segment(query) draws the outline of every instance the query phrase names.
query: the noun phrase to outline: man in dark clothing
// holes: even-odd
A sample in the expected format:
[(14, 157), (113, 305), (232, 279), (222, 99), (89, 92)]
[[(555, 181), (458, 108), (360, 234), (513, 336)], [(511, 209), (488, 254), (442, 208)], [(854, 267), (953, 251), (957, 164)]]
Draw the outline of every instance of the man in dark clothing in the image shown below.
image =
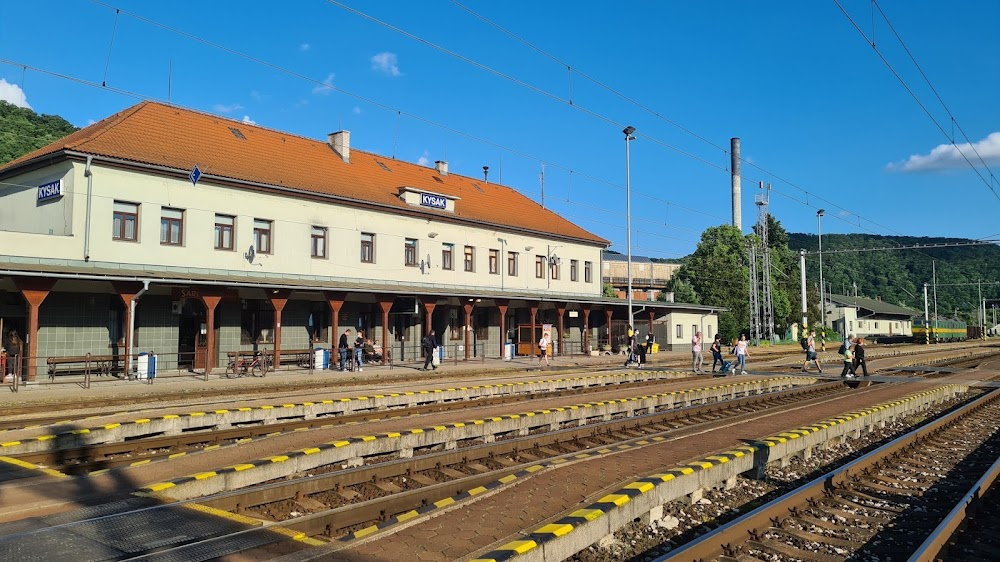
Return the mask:
[[(427, 371), (429, 366), (431, 366), (433, 362), (433, 354), (437, 344), (435, 336), (435, 331), (431, 330), (422, 340), (422, 349), (425, 355), (425, 359), (422, 371)], [(433, 369), (437, 370), (437, 366), (433, 366)]]
[(865, 356), (864, 339), (859, 337), (856, 342), (854, 349), (853, 366), (852, 371), (857, 375), (859, 366), (861, 367), (864, 377), (868, 377), (869, 375), (867, 371)]
[(363, 351), (366, 341), (363, 330), (359, 330), (358, 334), (354, 342), (354, 351), (356, 368), (359, 372), (363, 370)]
[(338, 345), (338, 351), (340, 359), (340, 371), (345, 371), (345, 364), (349, 351), (349, 341), (351, 330), (347, 329), (341, 336)]
[(645, 354), (652, 354), (654, 341), (653, 336), (651, 332), (647, 332), (645, 338)]

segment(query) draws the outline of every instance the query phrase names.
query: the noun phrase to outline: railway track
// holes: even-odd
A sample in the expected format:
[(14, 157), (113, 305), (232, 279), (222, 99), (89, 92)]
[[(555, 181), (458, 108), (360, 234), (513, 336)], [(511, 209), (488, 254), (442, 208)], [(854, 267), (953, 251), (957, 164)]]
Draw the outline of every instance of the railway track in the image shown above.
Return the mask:
[(549, 463), (560, 464), (588, 456), (604, 454), (666, 440), (678, 432), (696, 431), (752, 419), (763, 412), (780, 410), (793, 404), (799, 407), (852, 392), (839, 383), (829, 383), (805, 388), (743, 398), (714, 404), (693, 406), (681, 410), (650, 413), (635, 418), (607, 421), (519, 437), (514, 436), (491, 443), (473, 442), (462, 443), (457, 450), (427, 450), (414, 453), (413, 458), (400, 458), (390, 455), (367, 459), (365, 466), (345, 470), (338, 466), (312, 470), (289, 479), (218, 495), (200, 501), (204, 505), (267, 521), (279, 522), (283, 527), (322, 539), (353, 538), (355, 532), (369, 533), (378, 525), (410, 513), (431, 511), (452, 498), (489, 485), (513, 474), (527, 473)]
[(951, 520), (965, 511), (953, 508), (968, 501), (969, 494), (996, 478), (1000, 453), (1000, 391), (995, 391), (960, 408), (745, 515), (660, 558), (656, 562), (700, 560), (704, 561), (803, 560), (808, 561), (905, 559), (921, 549), (927, 560), (932, 560), (950, 539)]
[[(494, 397), (434, 403), (407, 408), (361, 412), (353, 414), (305, 419), (301, 416), (295, 419), (284, 419), (278, 422), (265, 425), (257, 423), (226, 429), (213, 428), (174, 435), (156, 435), (120, 442), (89, 445), (80, 447), (55, 447), (41, 452), (10, 455), (19, 460), (52, 468), (68, 474), (83, 475), (93, 471), (155, 461), (206, 448), (215, 448), (261, 437), (313, 429), (355, 424), (500, 405), (517, 405), (541, 399), (581, 396), (608, 390), (609, 384), (553, 391), (503, 395)], [(618, 390), (639, 389), (664, 385), (666, 381), (661, 378), (617, 384), (613, 387)]]

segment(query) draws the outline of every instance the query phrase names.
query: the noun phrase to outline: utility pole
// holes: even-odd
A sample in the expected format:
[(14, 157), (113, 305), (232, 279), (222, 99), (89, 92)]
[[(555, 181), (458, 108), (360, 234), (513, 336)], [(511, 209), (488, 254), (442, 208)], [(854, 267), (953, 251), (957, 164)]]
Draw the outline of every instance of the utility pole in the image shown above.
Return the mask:
[(770, 184), (767, 184), (767, 190), (763, 191), (764, 183), (760, 181), (759, 186), (763, 193), (755, 195), (755, 201), (758, 211), (757, 223), (761, 241), (761, 257), (762, 263), (761, 274), (762, 280), (761, 303), (762, 312), (761, 333), (761, 339), (773, 340), (774, 333), (774, 320), (771, 289), (768, 228), (768, 212)]
[(923, 285), (924, 307), (925, 333), (925, 345), (929, 345), (930, 341), (930, 330), (928, 306), (928, 283), (925, 282)]
[[(932, 274), (933, 290), (934, 310), (934, 314), (933, 321), (935, 330), (936, 329), (938, 321), (937, 296), (936, 291), (937, 284), (936, 281), (936, 260), (932, 260)], [(932, 333), (932, 339), (936, 342), (936, 334)]]
[(540, 181), (541, 195), (541, 205), (544, 210), (545, 207), (545, 194), (544, 190), (545, 180), (544, 178), (545, 174), (545, 166), (543, 163), (541, 166), (541, 171), (539, 177)]
[(807, 327), (807, 298), (806, 275), (806, 264), (805, 259), (806, 253), (806, 249), (800, 249), (800, 275), (801, 297), (802, 322), (801, 327), (800, 339), (804, 334)]
[(980, 335), (982, 339), (985, 339), (985, 330), (984, 326), (985, 322), (985, 302), (982, 298), (982, 282), (980, 278), (978, 281), (979, 300), (977, 303), (977, 316), (979, 320)]

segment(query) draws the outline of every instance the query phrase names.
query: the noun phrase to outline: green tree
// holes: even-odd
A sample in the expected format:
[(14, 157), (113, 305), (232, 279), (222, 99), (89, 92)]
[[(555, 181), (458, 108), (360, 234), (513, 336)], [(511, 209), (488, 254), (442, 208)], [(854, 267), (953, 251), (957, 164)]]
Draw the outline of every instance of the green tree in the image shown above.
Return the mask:
[(612, 284), (608, 283), (604, 283), (602, 287), (602, 295), (605, 297), (613, 298), (617, 297), (617, 293), (615, 288)]
[(678, 303), (699, 304), (699, 298), (695, 292), (691, 284), (676, 276), (667, 281), (666, 290), (661, 292), (656, 299), (659, 301), (666, 301), (666, 292), (673, 292), (674, 296), (674, 302)]
[(675, 277), (690, 285), (702, 305), (725, 307), (727, 311), (720, 313), (719, 332), (726, 341), (749, 329), (748, 288), (747, 242), (741, 232), (733, 226), (724, 225), (705, 229), (695, 251), (678, 270)]
[(30, 109), (19, 107), (5, 101), (0, 101), (0, 165), (4, 164), (36, 149), (51, 143), (78, 130), (75, 126), (58, 116), (50, 115), (39, 115)]

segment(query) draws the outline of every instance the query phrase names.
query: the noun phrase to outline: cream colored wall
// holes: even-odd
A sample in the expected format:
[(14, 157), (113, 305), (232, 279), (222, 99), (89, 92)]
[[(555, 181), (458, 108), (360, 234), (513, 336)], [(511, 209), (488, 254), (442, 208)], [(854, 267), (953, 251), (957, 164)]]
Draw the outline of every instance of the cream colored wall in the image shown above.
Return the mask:
[[(75, 177), (70, 163), (63, 163), (6, 180), (0, 186), (0, 196), (2, 200), (0, 207), (0, 233), (22, 233), (58, 236), (71, 236), (73, 232), (72, 210), (73, 209)], [(37, 187), (61, 179), (63, 196), (45, 201), (37, 201)]]
[[(650, 263), (641, 262), (632, 262), (632, 274), (634, 280), (648, 279), (651, 277), (655, 279), (668, 279), (672, 278), (673, 274), (680, 266), (676, 264)], [(603, 268), (603, 276), (608, 277), (618, 277), (625, 278), (628, 274), (627, 262), (621, 261), (605, 261)]]
[[(671, 312), (664, 321), (668, 325), (667, 336), (667, 344), (673, 346), (689, 344), (693, 336), (692, 327), (696, 326), (702, 333), (703, 350), (707, 349), (718, 330), (718, 318), (716, 314), (704, 314), (677, 312)], [(678, 337), (676, 327), (679, 323), (682, 327), (682, 336)]]
[[(211, 185), (203, 180), (196, 188), (187, 181), (93, 165), (93, 193), (90, 261), (251, 272), (264, 276), (283, 273), (381, 281), (507, 289), (600, 295), (600, 248), (477, 227), (395, 215)], [(12, 244), (4, 244), (0, 252), (12, 255), (82, 259), (87, 187), (82, 163), (76, 163), (64, 187), (66, 204), (72, 205), (74, 238), (16, 234)], [(112, 211), (115, 200), (140, 203), (138, 242), (112, 240)], [(160, 245), (159, 230), (161, 206), (184, 209), (183, 246)], [(272, 255), (258, 254), (252, 265), (243, 256), (252, 243), (254, 218), (272, 220)], [(234, 251), (213, 249), (215, 213), (236, 215)], [(549, 281), (535, 278), (534, 255), (547, 255), (547, 244), (561, 260), (560, 279)], [(5, 190), (2, 207), (9, 207), (22, 224), (29, 224), (39, 215), (34, 206), (35, 190), (31, 190), (31, 203), (20, 194), (10, 200)], [(311, 226), (328, 227), (328, 258), (310, 258)], [(418, 239), (418, 262), (430, 256), (431, 268), (404, 266), (404, 238)], [(360, 263), (360, 232), (376, 233), (375, 264)], [(441, 269), (442, 243), (454, 243), (453, 271)], [(518, 277), (507, 275), (506, 251), (520, 252)], [(465, 245), (475, 246), (475, 273), (464, 272), (463, 261)], [(501, 250), (499, 274), (488, 274), (489, 249)], [(570, 282), (570, 259), (580, 260), (578, 281)], [(584, 283), (584, 261), (593, 262), (593, 282)], [(38, 184), (34, 178), (17, 178), (17, 182)], [(36, 177), (54, 177), (55, 166), (48, 176), (42, 173)], [(496, 238), (507, 239), (505, 247)]]
[(848, 332), (857, 336), (866, 337), (870, 335), (889, 335), (891, 326), (891, 335), (912, 336), (912, 320), (891, 320), (867, 318), (857, 318), (857, 310), (853, 307), (836, 307), (828, 306), (826, 319), (828, 326), (832, 326), (834, 320), (845, 320)]

